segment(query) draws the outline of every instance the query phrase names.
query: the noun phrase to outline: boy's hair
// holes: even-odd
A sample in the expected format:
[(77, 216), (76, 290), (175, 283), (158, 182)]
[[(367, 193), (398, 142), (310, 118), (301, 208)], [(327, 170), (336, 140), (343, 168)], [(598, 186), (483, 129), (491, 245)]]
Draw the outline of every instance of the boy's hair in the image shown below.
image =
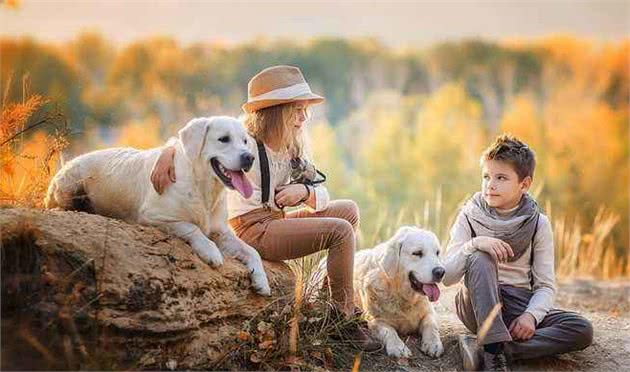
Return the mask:
[(534, 172), (536, 164), (535, 153), (524, 143), (517, 138), (509, 134), (504, 134), (497, 137), (495, 140), (483, 153), (480, 160), (481, 164), (488, 160), (497, 160), (504, 161), (512, 165), (519, 178), (521, 182), (525, 177), (529, 176), (533, 179)]

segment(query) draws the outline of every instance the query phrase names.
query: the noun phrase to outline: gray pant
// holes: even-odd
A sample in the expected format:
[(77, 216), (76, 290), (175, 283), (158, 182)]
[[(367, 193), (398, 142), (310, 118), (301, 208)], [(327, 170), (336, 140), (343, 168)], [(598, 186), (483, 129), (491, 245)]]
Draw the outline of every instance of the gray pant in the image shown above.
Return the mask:
[(528, 289), (498, 284), (497, 266), (491, 257), (484, 252), (477, 251), (469, 256), (464, 279), (465, 286), (461, 287), (455, 298), (457, 316), (471, 332), (476, 333), (478, 328), (484, 321), (497, 303), (502, 302), (502, 308), (498, 315), (493, 321), (482, 344), (505, 342), (504, 349), (506, 355), (510, 360), (529, 359), (575, 351), (584, 349), (592, 343), (593, 335), (593, 329), (591, 323), (583, 317), (573, 312), (552, 309), (537, 326), (533, 337), (526, 341), (513, 341), (508, 329), (511, 322), (525, 311), (533, 292)]

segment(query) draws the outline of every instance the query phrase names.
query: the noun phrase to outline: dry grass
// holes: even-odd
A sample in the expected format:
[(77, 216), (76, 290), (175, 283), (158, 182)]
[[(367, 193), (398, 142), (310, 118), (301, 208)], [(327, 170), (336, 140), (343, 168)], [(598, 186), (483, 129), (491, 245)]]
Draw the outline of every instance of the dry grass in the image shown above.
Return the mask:
[[(243, 329), (237, 336), (229, 353), (219, 364), (211, 366), (215, 369), (261, 370), (294, 369), (348, 369), (353, 365), (354, 357), (361, 351), (349, 336), (348, 331), (357, 326), (361, 319), (345, 319), (339, 316), (325, 297), (319, 297), (314, 301), (302, 301), (294, 295), (276, 300), (254, 317), (245, 322)], [(289, 332), (286, 331), (289, 323)]]
[(346, 318), (340, 315), (329, 300), (328, 291), (320, 291), (319, 287), (322, 283), (322, 276), (318, 269), (318, 264), (325, 254), (321, 252), (310, 256), (290, 261), (289, 265), (297, 278), (293, 295), (277, 299), (255, 316), (247, 321), (235, 341), (235, 345), (221, 362), (211, 368), (245, 370), (278, 369), (318, 370), (347, 369), (353, 368), (360, 350), (350, 336), (352, 329), (356, 328), (359, 322), (366, 326), (363, 320), (358, 318)]
[(47, 99), (40, 95), (27, 95), (27, 78), (23, 83), (23, 102), (13, 103), (6, 102), (11, 84), (9, 80), (2, 99), (2, 108), (0, 116), (0, 204), (27, 207), (43, 207), (43, 198), (61, 155), (61, 151), (68, 146), (68, 127), (63, 115), (53, 107)]
[(482, 344), (494, 320), (498, 315), (501, 309), (502, 305), (501, 303), (497, 303), (492, 309), (482, 324), (479, 328), (477, 335), (477, 342), (480, 346)]
[(577, 217), (571, 224), (566, 215), (553, 219), (557, 276), (563, 277), (590, 276), (603, 279), (609, 279), (617, 277), (623, 277), (628, 275), (628, 252), (620, 253), (615, 250), (611, 237), (611, 233), (619, 221), (619, 216), (603, 207), (601, 207), (593, 220), (590, 231), (583, 231), (580, 221)]

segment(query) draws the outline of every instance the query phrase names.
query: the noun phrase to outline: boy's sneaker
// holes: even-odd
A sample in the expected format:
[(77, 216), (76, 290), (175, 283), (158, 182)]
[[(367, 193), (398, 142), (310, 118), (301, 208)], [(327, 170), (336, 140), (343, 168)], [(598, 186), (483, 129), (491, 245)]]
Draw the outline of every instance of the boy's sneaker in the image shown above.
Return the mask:
[(504, 353), (500, 352), (496, 354), (494, 354), (487, 352), (483, 352), (483, 362), (485, 371), (500, 371), (505, 372), (509, 371), (507, 364), (507, 359)]
[(481, 356), (482, 348), (478, 347), (476, 336), (470, 335), (459, 335), (458, 343), (464, 371), (476, 371), (480, 370), (481, 366)]

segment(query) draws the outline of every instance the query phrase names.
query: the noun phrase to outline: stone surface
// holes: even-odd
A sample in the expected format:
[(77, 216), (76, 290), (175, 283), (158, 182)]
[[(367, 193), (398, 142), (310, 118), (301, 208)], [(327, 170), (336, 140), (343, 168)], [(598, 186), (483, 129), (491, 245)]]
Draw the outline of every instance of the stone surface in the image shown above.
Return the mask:
[(292, 292), (293, 274), (285, 264), (265, 262), (265, 268), (274, 294), (270, 299), (259, 296), (252, 291), (246, 268), (238, 261), (228, 258), (220, 269), (213, 269), (199, 259), (185, 242), (153, 228), (80, 212), (48, 211), (25, 209), (0, 209), (0, 240), (2, 244), (2, 369), (40, 369), (88, 367), (103, 368), (202, 368), (210, 366), (224, 355), (228, 344), (233, 343), (243, 323), (276, 298)]

